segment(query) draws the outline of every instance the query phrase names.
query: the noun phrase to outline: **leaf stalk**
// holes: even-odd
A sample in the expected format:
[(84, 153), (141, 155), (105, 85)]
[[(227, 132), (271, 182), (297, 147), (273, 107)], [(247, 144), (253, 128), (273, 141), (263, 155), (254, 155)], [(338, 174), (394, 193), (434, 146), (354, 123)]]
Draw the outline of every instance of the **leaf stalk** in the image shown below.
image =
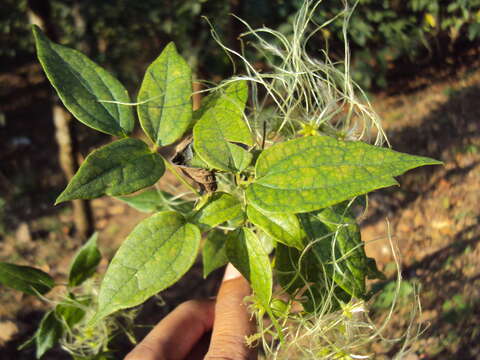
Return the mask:
[(201, 194), (176, 170), (175, 166), (162, 156), (163, 155), (158, 154), (163, 160), (167, 169), (171, 171), (178, 180), (187, 187), (190, 191), (196, 195), (196, 196), (201, 197)]

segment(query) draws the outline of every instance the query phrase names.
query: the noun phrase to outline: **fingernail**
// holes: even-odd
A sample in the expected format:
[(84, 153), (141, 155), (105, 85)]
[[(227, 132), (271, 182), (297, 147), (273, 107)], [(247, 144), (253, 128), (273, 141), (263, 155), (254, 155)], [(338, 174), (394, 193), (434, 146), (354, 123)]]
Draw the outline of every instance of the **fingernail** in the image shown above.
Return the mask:
[(223, 281), (225, 281), (235, 279), (243, 276), (242, 275), (231, 263), (227, 263), (229, 264), (227, 265), (223, 279)]

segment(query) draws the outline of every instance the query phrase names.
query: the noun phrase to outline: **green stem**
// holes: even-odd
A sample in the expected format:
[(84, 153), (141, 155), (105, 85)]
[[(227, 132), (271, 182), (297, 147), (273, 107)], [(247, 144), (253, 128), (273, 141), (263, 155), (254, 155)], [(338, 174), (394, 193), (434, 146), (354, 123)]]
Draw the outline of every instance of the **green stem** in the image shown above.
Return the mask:
[(267, 308), (266, 311), (270, 318), (278, 334), (279, 339), (281, 344), (285, 344), (285, 340), (282, 332), (282, 328), (273, 314), (271, 310), (272, 309)]
[(160, 187), (158, 182), (156, 182), (155, 185), (154, 185), (158, 192), (158, 194), (161, 198), (163, 202), (167, 207), (169, 211), (176, 211), (170, 204), (170, 203), (166, 198), (163, 193), (161, 188)]
[(185, 179), (182, 175), (179, 174), (174, 165), (172, 165), (169, 161), (159, 154), (158, 154), (164, 161), (165, 164), (168, 170), (170, 170), (175, 176), (181, 182), (191, 191), (196, 195), (199, 197), (201, 196), (199, 192), (187, 181)]

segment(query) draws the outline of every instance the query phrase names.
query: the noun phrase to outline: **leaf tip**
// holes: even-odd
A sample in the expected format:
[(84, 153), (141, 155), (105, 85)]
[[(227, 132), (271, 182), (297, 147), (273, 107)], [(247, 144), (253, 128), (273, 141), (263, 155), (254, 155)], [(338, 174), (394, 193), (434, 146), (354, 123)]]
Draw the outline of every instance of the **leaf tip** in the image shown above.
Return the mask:
[(174, 42), (172, 41), (171, 41), (165, 46), (164, 51), (166, 50), (167, 51), (171, 50), (172, 51), (177, 52), (177, 48)]
[(77, 199), (81, 199), (81, 198), (74, 195), (74, 193), (72, 197), (72, 191), (69, 191), (68, 185), (67, 187), (56, 199), (54, 205), (55, 206), (61, 203), (68, 201)]
[(208, 273), (204, 267), (203, 272), (203, 279), (206, 279), (208, 277), (209, 273), (209, 271)]
[(115, 311), (105, 311), (105, 308), (101, 308), (99, 307), (96, 312), (90, 320), (88, 320), (87, 325), (89, 327), (93, 327), (98, 324), (98, 322), (107, 316), (114, 312)]
[(35, 45), (38, 47), (41, 42), (46, 42), (44, 41), (49, 40), (42, 30), (38, 25), (34, 24), (33, 23), (31, 27), (33, 35), (35, 41)]
[(42, 33), (42, 31), (38, 25), (34, 24), (32, 24), (31, 27), (32, 31), (34, 35), (35, 36), (36, 36), (40, 33)]
[(433, 158), (427, 157), (419, 156), (417, 157), (420, 161), (419, 160), (419, 165), (417, 165), (417, 167), (429, 165), (444, 165), (444, 162)]
[(54, 207), (55, 206), (59, 204), (68, 200), (64, 198), (64, 193), (62, 192), (56, 199), (54, 203)]

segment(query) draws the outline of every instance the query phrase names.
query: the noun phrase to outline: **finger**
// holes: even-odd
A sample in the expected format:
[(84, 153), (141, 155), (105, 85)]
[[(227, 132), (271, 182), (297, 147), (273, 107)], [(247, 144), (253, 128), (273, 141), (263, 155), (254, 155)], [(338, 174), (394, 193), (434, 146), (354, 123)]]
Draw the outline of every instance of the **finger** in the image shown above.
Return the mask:
[(205, 357), (209, 347), (211, 339), (211, 331), (206, 333), (202, 336), (202, 337), (195, 345), (188, 355), (185, 359), (186, 360), (204, 360), (204, 356)]
[(215, 304), (213, 300), (192, 300), (181, 304), (158, 324), (154, 328), (126, 357), (125, 360), (179, 360), (184, 359), (201, 337), (212, 328), (213, 324)]
[(243, 301), (246, 296), (250, 295), (251, 291), (250, 287), (246, 279), (241, 276), (230, 263), (227, 268), (226, 275), (219, 290), (215, 307), (215, 318), (210, 346), (209, 350), (204, 360), (225, 359), (243, 360), (256, 358), (255, 352), (246, 345), (245, 337), (252, 334), (254, 330), (247, 308)]

